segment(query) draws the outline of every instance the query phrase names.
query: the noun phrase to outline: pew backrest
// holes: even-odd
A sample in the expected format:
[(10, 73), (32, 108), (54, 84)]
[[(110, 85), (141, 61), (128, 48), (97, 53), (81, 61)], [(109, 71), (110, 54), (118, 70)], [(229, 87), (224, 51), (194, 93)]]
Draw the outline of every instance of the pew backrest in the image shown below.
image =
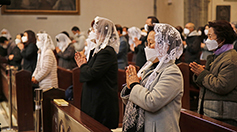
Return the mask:
[(58, 82), (58, 87), (63, 89), (65, 90), (70, 86), (72, 85), (72, 71), (70, 70), (68, 70), (59, 66), (57, 66), (57, 70)]
[(233, 126), (228, 124), (214, 119), (203, 115), (201, 115), (195, 112), (189, 110), (183, 109), (181, 110), (180, 121), (180, 128), (182, 132), (235, 132), (237, 131), (237, 127)]

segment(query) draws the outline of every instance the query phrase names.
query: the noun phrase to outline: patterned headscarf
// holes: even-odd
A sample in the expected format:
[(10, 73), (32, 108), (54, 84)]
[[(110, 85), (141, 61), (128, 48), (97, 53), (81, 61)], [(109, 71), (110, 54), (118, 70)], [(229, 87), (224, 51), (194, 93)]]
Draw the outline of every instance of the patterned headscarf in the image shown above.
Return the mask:
[(120, 44), (120, 41), (119, 36), (115, 27), (115, 24), (110, 20), (106, 18), (98, 17), (96, 17), (95, 21), (95, 25), (94, 23), (93, 27), (97, 36), (96, 41), (95, 49), (94, 54), (99, 52), (100, 50), (105, 48), (108, 45), (114, 48), (115, 52), (118, 53)]
[(183, 53), (183, 49), (182, 40), (179, 32), (175, 28), (168, 24), (164, 24), (158, 23), (154, 25), (154, 31), (156, 32), (155, 37), (155, 49), (157, 52), (157, 58), (158, 58), (160, 62), (159, 63), (151, 75), (150, 75), (146, 84), (145, 87), (149, 87), (153, 80), (155, 79), (157, 72), (164, 63), (167, 63), (171, 61), (175, 64), (175, 60), (179, 58), (182, 54)]

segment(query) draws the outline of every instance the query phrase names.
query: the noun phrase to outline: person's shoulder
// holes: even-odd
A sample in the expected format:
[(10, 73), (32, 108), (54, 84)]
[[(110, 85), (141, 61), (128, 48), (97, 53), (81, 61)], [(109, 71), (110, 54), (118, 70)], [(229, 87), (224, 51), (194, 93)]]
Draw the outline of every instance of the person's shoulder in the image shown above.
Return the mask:
[(99, 52), (99, 53), (108, 54), (115, 54), (115, 52), (114, 48), (110, 46), (106, 46), (106, 47)]
[(168, 64), (164, 70), (166, 73), (174, 73), (178, 75), (182, 74), (181, 73), (181, 72), (178, 66), (174, 63), (169, 63), (171, 64)]

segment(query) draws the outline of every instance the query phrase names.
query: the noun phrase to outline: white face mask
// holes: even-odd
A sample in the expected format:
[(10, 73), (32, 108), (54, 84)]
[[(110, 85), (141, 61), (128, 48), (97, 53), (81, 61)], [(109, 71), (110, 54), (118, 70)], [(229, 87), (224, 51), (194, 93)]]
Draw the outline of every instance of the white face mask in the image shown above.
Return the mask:
[(204, 32), (207, 37), (208, 34), (208, 29), (205, 29)]
[(76, 33), (75, 36), (78, 36), (80, 34)]
[(17, 44), (21, 42), (21, 40), (19, 39), (15, 39), (15, 44)]
[(144, 27), (145, 31), (148, 32), (149, 28), (147, 24), (145, 24)]
[(146, 36), (147, 36), (147, 33), (145, 32), (141, 32), (141, 35)]
[(92, 39), (96, 39), (97, 37), (95, 32), (93, 31), (92, 30), (89, 34), (89, 37), (92, 41)]
[(218, 47), (218, 42), (215, 40), (213, 40), (207, 39), (205, 42), (206, 45), (208, 50), (211, 51), (213, 51), (217, 49)]
[(124, 30), (122, 33), (122, 35), (126, 35), (127, 34)]
[(202, 34), (202, 33), (199, 29), (198, 34), (200, 37)]
[(190, 30), (186, 28), (184, 28), (184, 34), (187, 35), (190, 33)]
[(42, 50), (43, 46), (43, 43), (42, 42), (37, 40), (36, 44), (38, 48)]
[(151, 48), (148, 47), (144, 48), (146, 56), (147, 61), (149, 61), (153, 62), (157, 57), (157, 51), (156, 50), (152, 48)]
[(25, 36), (22, 37), (22, 42), (24, 43), (28, 41), (28, 38)]

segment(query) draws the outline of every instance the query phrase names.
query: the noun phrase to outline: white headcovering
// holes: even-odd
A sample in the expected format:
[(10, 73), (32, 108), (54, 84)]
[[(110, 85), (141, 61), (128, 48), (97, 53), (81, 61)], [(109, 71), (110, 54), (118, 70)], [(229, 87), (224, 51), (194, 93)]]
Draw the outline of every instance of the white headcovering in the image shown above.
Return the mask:
[[(6, 29), (2, 29), (1, 32), (0, 36), (6, 37), (9, 41), (11, 39), (11, 35), (9, 31)], [(2, 34), (2, 32), (6, 32), (6, 34)]]
[(134, 44), (134, 47), (135, 47), (135, 43), (134, 43), (135, 37), (139, 40), (141, 36), (141, 30), (139, 28), (135, 27), (132, 27), (128, 29), (129, 42), (130, 46), (132, 44)]
[(66, 51), (65, 50), (71, 42), (70, 38), (66, 35), (62, 33), (59, 34), (55, 37), (57, 41), (57, 45), (62, 52)]
[(96, 41), (95, 50), (93, 54), (97, 53), (102, 49), (109, 45), (109, 46), (113, 47), (116, 53), (118, 53), (119, 49), (119, 47), (120, 43), (119, 36), (115, 27), (115, 24), (110, 20), (106, 18), (98, 17), (96, 17), (95, 22), (93, 26), (94, 29), (97, 36)]
[[(47, 50), (54, 50), (55, 48), (54, 44), (51, 38), (47, 33), (43, 32), (44, 33), (37, 33), (37, 42), (36, 44), (38, 48), (39, 48), (41, 52), (39, 53), (38, 58), (39, 59), (43, 60), (44, 54)], [(41, 65), (42, 67), (42, 64)]]
[[(154, 70), (152, 74), (150, 75), (146, 84), (145, 86), (147, 89), (155, 78), (157, 73), (157, 72), (162, 65), (171, 61), (171, 59), (174, 64), (175, 62), (175, 60), (179, 58), (182, 54), (183, 53), (183, 49), (182, 42), (180, 34), (175, 28), (168, 24), (164, 24), (158, 23), (154, 25), (154, 31), (156, 32), (155, 37), (155, 49), (157, 52), (157, 56), (160, 62)], [(150, 65), (150, 62), (147, 62), (143, 67), (147, 64), (149, 63)], [(141, 68), (141, 70), (146, 70), (143, 68)]]

